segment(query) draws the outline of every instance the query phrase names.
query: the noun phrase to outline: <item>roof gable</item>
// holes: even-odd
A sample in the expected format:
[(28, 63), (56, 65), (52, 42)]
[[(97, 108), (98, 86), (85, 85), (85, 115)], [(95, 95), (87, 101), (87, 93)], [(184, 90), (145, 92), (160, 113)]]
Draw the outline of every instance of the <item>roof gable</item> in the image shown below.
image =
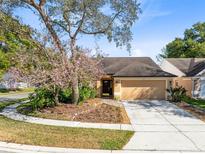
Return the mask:
[(177, 68), (185, 74), (187, 75), (185, 76), (194, 76), (199, 73), (203, 70), (205, 69), (205, 58), (167, 58), (166, 60)]
[(102, 59), (102, 63), (105, 73), (112, 75), (116, 77), (164, 77), (175, 76), (162, 70), (161, 69), (151, 58), (147, 57), (106, 57)]

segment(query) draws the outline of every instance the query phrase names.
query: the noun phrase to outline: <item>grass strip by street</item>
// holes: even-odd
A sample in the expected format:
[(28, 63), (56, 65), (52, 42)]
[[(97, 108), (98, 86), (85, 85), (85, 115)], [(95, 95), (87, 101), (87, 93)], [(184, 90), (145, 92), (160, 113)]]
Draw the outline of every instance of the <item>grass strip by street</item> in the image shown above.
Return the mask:
[(59, 127), (55, 126), (51, 126), (22, 122), (9, 119), (3, 116), (0, 116), (0, 140), (3, 141), (15, 143), (24, 144), (43, 146), (56, 147), (73, 148), (96, 149), (103, 149), (116, 150), (121, 149), (127, 143), (134, 133), (135, 132), (129, 131), (112, 130), (100, 129), (78, 128)]

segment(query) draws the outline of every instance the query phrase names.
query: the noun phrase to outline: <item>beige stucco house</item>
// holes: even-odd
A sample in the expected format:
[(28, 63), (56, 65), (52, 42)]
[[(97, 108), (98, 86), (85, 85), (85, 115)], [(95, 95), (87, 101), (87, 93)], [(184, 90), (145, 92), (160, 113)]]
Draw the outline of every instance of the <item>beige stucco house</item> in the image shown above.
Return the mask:
[(182, 86), (187, 90), (187, 94), (192, 97), (201, 98), (205, 98), (205, 58), (168, 58), (163, 60), (160, 66), (164, 71), (171, 73), (177, 76), (176, 78), (173, 78), (173, 87)]
[(107, 57), (102, 59), (102, 64), (104, 71), (106, 74), (101, 80), (97, 81), (97, 88), (99, 97), (106, 97), (118, 99), (123, 100), (150, 99), (161, 100), (167, 99), (168, 94), (166, 90), (171, 85), (174, 75), (162, 70), (151, 58), (147, 57)]

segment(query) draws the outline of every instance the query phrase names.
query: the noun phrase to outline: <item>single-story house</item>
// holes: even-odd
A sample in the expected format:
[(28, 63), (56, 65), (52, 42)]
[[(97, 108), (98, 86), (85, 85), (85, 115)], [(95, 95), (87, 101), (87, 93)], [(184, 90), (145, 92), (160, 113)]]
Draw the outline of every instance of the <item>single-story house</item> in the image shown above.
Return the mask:
[(162, 100), (167, 99), (168, 95), (166, 89), (169, 88), (172, 78), (176, 76), (163, 70), (150, 58), (148, 57), (104, 57), (101, 62), (104, 70), (106, 74), (101, 80), (97, 81), (97, 89), (99, 97), (108, 97), (116, 99), (125, 100), (147, 99), (151, 99)]
[(1, 81), (0, 82), (0, 89), (15, 89), (20, 88), (18, 89), (25, 88), (29, 87), (29, 84), (26, 82), (19, 82), (15, 81), (12, 74), (7, 72), (7, 73), (4, 74)]
[(187, 94), (192, 97), (201, 98), (205, 98), (205, 58), (167, 58), (163, 60), (160, 66), (161, 66), (162, 70), (173, 74), (177, 76), (178, 77), (173, 80), (173, 86), (182, 86), (187, 90)]

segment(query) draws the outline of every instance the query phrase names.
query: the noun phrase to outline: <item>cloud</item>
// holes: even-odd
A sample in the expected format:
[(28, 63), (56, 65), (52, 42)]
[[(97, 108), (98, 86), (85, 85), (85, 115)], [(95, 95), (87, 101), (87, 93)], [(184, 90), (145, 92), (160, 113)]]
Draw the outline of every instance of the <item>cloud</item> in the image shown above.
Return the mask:
[(154, 18), (168, 16), (172, 14), (173, 12), (171, 11), (162, 9), (163, 5), (163, 3), (167, 3), (166, 2), (165, 0), (141, 0), (142, 15), (141, 13), (139, 16), (139, 22), (144, 22), (142, 23), (149, 21)]
[(152, 10), (154, 11), (150, 11), (140, 17), (144, 18), (143, 17), (149, 18), (152, 17), (150, 18), (158, 17), (167, 16), (172, 14), (172, 12), (170, 11), (166, 11)]

